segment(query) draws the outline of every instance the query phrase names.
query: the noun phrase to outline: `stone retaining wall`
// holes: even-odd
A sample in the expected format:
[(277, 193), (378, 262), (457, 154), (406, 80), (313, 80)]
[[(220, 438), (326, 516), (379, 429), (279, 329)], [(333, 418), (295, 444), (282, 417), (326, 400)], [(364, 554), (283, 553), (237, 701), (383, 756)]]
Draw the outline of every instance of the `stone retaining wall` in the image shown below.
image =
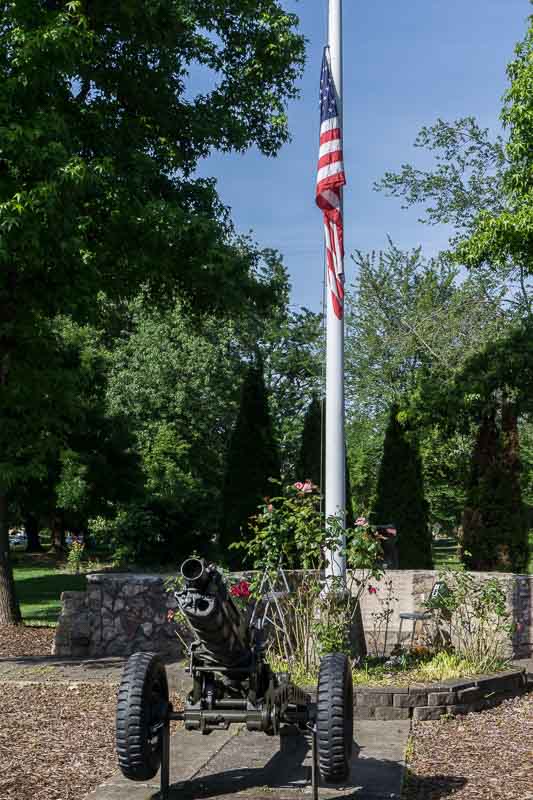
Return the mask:
[[(179, 655), (181, 650), (175, 631), (175, 626), (167, 621), (167, 614), (177, 606), (173, 593), (166, 592), (164, 576), (123, 573), (101, 573), (87, 576), (88, 588), (86, 592), (63, 592), (62, 597), (63, 606), (57, 629), (53, 652), (57, 655), (98, 657), (103, 656), (128, 655), (137, 650), (155, 649), (167, 655)], [(376, 593), (365, 592), (361, 600), (361, 612), (369, 653), (374, 648), (374, 615), (382, 609), (388, 580), (391, 584), (394, 600), (386, 638), (383, 629), (379, 634), (378, 648), (389, 654), (397, 640), (401, 612), (422, 611), (424, 602), (438, 578), (438, 573), (434, 571), (388, 570), (383, 580), (375, 584)], [(507, 587), (508, 606), (516, 629), (508, 654), (516, 658), (526, 658), (533, 655), (533, 576), (490, 573), (475, 573), (480, 578), (497, 577), (503, 580)], [(403, 629), (402, 640), (411, 636), (411, 622), (407, 622)], [(299, 578), (296, 571), (289, 576), (291, 584)]]
[(177, 637), (175, 625), (168, 621), (168, 612), (176, 609), (177, 603), (172, 593), (168, 592), (163, 577), (146, 575), (101, 573), (87, 576), (88, 588), (86, 592), (63, 592), (62, 597), (63, 608), (56, 631), (53, 653), (59, 656), (95, 657), (116, 656), (126, 656), (138, 651), (155, 650), (165, 655), (180, 657), (182, 650)]
[[(377, 649), (389, 654), (397, 641), (400, 624), (400, 613), (406, 612), (410, 613), (424, 611), (424, 602), (428, 597), (435, 582), (439, 580), (439, 572), (431, 570), (387, 570), (382, 581), (374, 583), (375, 593), (365, 592), (361, 599), (361, 611), (369, 652), (375, 647), (374, 638), (378, 638)], [(533, 655), (533, 575), (494, 573), (471, 573), (479, 579), (497, 578), (502, 581), (506, 589), (508, 609), (515, 627), (515, 631), (508, 647), (508, 656), (516, 658), (527, 658)], [(387, 592), (388, 581), (392, 583), (392, 612), (389, 623), (385, 642), (383, 629), (374, 636), (375, 628), (375, 614), (383, 610), (383, 602)], [(412, 622), (405, 620), (402, 630), (402, 642), (407, 640), (411, 637)]]
[(381, 686), (375, 687), (354, 687), (354, 714), (357, 719), (393, 720), (401, 719), (434, 720), (446, 715), (454, 716), (482, 710), (501, 703), (504, 699), (520, 695), (533, 688), (524, 670), (514, 670), (508, 672), (468, 679), (450, 680), (423, 686), (419, 684), (407, 687)]

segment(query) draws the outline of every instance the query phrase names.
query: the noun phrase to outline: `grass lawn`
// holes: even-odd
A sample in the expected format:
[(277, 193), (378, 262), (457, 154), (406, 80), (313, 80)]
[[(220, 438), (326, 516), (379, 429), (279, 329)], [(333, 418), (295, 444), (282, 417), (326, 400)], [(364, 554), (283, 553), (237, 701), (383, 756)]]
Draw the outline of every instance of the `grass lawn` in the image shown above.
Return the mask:
[[(451, 537), (432, 541), (432, 547), (434, 569), (439, 570), (452, 569), (460, 566), (460, 561), (458, 551), (459, 542), (456, 538)], [(526, 574), (533, 574), (533, 530), (529, 530), (529, 562), (526, 568)]]
[(457, 538), (450, 537), (434, 540), (433, 539), (432, 548), (433, 559), (434, 565), (434, 569), (439, 570), (452, 569), (460, 566), (460, 562), (458, 550), (459, 544)]
[(19, 554), (13, 559), (14, 573), (17, 595), (19, 599), (23, 618), (26, 623), (45, 625), (56, 625), (61, 608), (60, 596), (63, 591), (74, 590), (83, 590), (86, 586), (86, 580), (84, 575), (74, 575), (59, 569), (56, 561), (51, 557), (44, 555), (33, 555)]

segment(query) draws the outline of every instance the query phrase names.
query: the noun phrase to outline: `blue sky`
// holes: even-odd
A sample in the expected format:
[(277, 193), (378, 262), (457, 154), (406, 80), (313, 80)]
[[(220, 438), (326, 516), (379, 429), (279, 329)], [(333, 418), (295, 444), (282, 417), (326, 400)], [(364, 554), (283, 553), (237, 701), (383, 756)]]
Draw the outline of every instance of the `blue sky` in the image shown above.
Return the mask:
[[(474, 114), (483, 125), (497, 131), (502, 96), (507, 84), (505, 68), (513, 54), (514, 44), (525, 35), (527, 15), (532, 11), (528, 0), (344, 0), (344, 153), (348, 185), (345, 192), (345, 228), (346, 252), (385, 248), (388, 234), (400, 247), (422, 246), (429, 256), (447, 244), (447, 231), (418, 224), (416, 211), (402, 211), (400, 201), (374, 192), (371, 185), (388, 169), (396, 170), (405, 162), (421, 163), (421, 155), (412, 145), (419, 129), (440, 117), (449, 120)], [(199, 174), (217, 177), (221, 200), (230, 207), (238, 231), (251, 233), (260, 245), (281, 251), (293, 285), (291, 302), (319, 311), (322, 293), (322, 228), (320, 214), (313, 201), (318, 145), (318, 86), (322, 48), (324, 43), (327, 0), (282, 0), (283, 6), (299, 15), (303, 34), (308, 38), (306, 71), (300, 85), (301, 97), (288, 107), (292, 142), (284, 147), (276, 159), (269, 159), (252, 150), (242, 155), (213, 155), (200, 166)], [(345, 266), (349, 282), (354, 276), (354, 263), (347, 257)]]

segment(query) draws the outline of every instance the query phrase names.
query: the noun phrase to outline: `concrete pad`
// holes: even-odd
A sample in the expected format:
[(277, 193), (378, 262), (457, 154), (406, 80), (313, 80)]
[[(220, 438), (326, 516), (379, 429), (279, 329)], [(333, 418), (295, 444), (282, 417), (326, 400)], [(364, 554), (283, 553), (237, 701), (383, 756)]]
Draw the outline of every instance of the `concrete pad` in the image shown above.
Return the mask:
[[(239, 728), (235, 726), (225, 731), (217, 731), (215, 735), (203, 736), (197, 732), (188, 732), (181, 730), (171, 737), (170, 758), (170, 781), (174, 791), (189, 781), (233, 738), (239, 734)], [(86, 796), (87, 800), (149, 800), (158, 793), (160, 784), (159, 773), (150, 781), (146, 783), (139, 783), (125, 779), (121, 772), (116, 772), (95, 790)]]
[[(311, 791), (311, 738), (287, 728), (281, 737), (269, 737), (261, 733), (251, 733), (242, 727), (234, 727), (224, 732), (217, 731), (207, 736), (181, 729), (171, 739), (171, 783), (170, 800), (202, 800), (209, 797), (218, 800), (293, 800), (309, 798)], [(345, 786), (320, 786), (320, 797), (341, 800), (397, 800), (400, 796), (405, 746), (410, 728), (410, 721), (357, 721), (355, 732), (354, 753), (350, 778)], [(116, 774), (88, 796), (86, 800), (149, 800), (157, 795), (159, 785), (158, 778), (146, 784), (133, 783)]]

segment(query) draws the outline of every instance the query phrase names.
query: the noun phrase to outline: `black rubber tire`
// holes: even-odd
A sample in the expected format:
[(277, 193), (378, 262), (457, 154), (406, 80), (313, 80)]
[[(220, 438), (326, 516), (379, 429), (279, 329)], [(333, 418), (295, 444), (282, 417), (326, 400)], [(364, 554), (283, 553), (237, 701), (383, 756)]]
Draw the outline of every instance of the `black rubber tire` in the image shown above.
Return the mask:
[(322, 779), (328, 783), (343, 783), (349, 776), (353, 742), (353, 685), (350, 660), (345, 654), (333, 653), (323, 657), (320, 662), (317, 704), (317, 742), (319, 769)]
[(124, 668), (118, 694), (116, 718), (116, 746), (119, 766), (124, 776), (135, 781), (145, 781), (154, 777), (160, 767), (162, 748), (162, 730), (153, 735), (152, 727), (164, 720), (168, 711), (169, 700), (168, 685), (165, 667), (158, 654), (146, 652), (137, 652), (129, 658)]

